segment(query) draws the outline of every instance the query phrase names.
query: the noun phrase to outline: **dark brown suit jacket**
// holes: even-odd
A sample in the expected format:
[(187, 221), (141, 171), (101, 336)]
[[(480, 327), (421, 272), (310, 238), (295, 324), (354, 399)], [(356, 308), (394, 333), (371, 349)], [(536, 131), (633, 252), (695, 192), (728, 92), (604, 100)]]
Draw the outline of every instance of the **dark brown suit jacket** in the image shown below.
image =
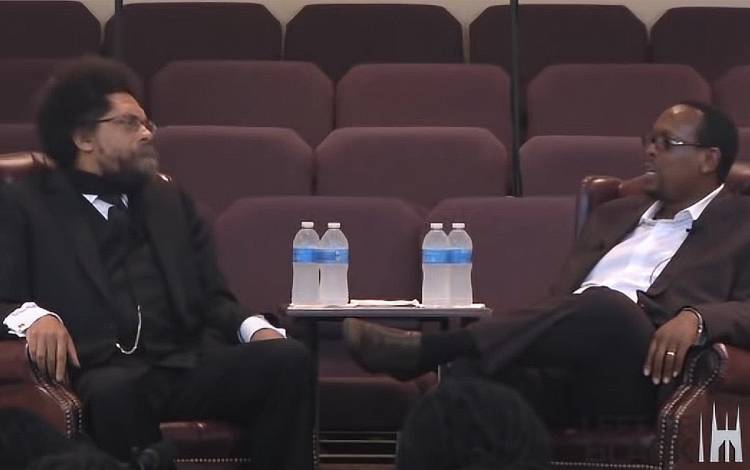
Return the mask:
[[(647, 291), (639, 294), (639, 304), (658, 327), (676, 315), (682, 307), (690, 306), (700, 311), (704, 318), (708, 341), (726, 343), (750, 349), (750, 197), (732, 195), (725, 189), (708, 205), (673, 258)], [(641, 216), (654, 200), (644, 197), (626, 197), (604, 204), (593, 212), (577, 240), (559, 279), (553, 290), (555, 294), (568, 294), (577, 289), (599, 260), (635, 228)]]

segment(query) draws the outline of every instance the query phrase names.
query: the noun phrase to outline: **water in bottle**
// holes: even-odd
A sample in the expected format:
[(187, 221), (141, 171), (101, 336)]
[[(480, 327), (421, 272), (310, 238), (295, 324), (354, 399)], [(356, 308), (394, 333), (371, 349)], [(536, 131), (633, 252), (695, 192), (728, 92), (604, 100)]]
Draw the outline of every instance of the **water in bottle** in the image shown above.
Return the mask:
[(424, 238), (422, 246), (422, 267), (423, 273), (422, 296), (422, 304), (428, 306), (448, 306), (450, 290), (450, 269), (449, 258), (450, 246), (448, 238), (443, 229), (442, 223), (430, 223), (430, 230)]
[(320, 302), (325, 305), (345, 305), (349, 302), (348, 283), (348, 274), (349, 252), (348, 242), (341, 228), (341, 223), (328, 223), (328, 229), (321, 238), (318, 262), (320, 266)]
[(453, 223), (451, 231), (448, 236), (451, 248), (449, 258), (451, 267), (450, 270), (450, 306), (470, 306), (473, 302), (473, 296), (471, 278), (473, 245), (470, 237), (466, 231), (464, 223)]
[(314, 305), (319, 303), (318, 297), (319, 291), (319, 268), (316, 260), (318, 247), (320, 241), (318, 235), (314, 229), (314, 222), (301, 222), (301, 228), (294, 237), (293, 244), (293, 274), (291, 300), (291, 304), (304, 305)]

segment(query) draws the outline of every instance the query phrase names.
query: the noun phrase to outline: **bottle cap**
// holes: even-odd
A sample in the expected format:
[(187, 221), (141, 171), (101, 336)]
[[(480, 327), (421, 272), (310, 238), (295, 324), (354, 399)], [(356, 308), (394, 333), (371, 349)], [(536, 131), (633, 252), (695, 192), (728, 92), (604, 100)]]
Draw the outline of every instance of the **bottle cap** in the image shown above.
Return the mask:
[(465, 223), (452, 223), (452, 228), (455, 229), (465, 229)]
[(310, 221), (305, 221), (301, 222), (301, 227), (307, 229), (315, 228), (314, 227), (314, 223)]
[(443, 224), (441, 223), (430, 223), (430, 229), (433, 230), (442, 230), (443, 228)]
[(326, 225), (331, 229), (339, 229), (341, 228), (341, 224), (338, 222), (330, 222)]

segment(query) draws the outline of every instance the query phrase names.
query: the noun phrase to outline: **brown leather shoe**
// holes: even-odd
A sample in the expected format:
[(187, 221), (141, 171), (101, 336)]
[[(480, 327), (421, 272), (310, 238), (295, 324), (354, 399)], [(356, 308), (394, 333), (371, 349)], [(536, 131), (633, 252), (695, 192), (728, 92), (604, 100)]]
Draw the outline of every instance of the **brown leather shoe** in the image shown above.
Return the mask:
[(353, 358), (365, 369), (374, 373), (384, 372), (401, 381), (412, 380), (427, 371), (419, 370), (419, 359), (421, 351), (421, 333), (390, 328), (352, 318), (346, 318), (343, 323), (343, 333), (347, 347)]

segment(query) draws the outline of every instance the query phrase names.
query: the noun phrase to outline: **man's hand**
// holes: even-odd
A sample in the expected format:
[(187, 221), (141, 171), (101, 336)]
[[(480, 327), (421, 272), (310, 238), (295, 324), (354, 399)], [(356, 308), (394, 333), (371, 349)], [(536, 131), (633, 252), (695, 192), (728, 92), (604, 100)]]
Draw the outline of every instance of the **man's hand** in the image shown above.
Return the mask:
[(250, 340), (251, 342), (258, 341), (270, 340), (275, 339), (280, 339), (285, 338), (281, 334), (274, 330), (269, 328), (263, 328), (254, 333)]
[(666, 384), (681, 373), (687, 352), (697, 339), (699, 319), (691, 310), (682, 310), (678, 315), (663, 325), (655, 332), (651, 341), (643, 371), (645, 376), (651, 375), (653, 383), (657, 385), (661, 382)]
[(51, 315), (45, 315), (34, 322), (25, 332), (31, 358), (36, 364), (40, 371), (45, 372), (48, 376), (61, 383), (64, 379), (68, 358), (74, 366), (80, 367), (75, 346), (66, 328), (58, 319)]

